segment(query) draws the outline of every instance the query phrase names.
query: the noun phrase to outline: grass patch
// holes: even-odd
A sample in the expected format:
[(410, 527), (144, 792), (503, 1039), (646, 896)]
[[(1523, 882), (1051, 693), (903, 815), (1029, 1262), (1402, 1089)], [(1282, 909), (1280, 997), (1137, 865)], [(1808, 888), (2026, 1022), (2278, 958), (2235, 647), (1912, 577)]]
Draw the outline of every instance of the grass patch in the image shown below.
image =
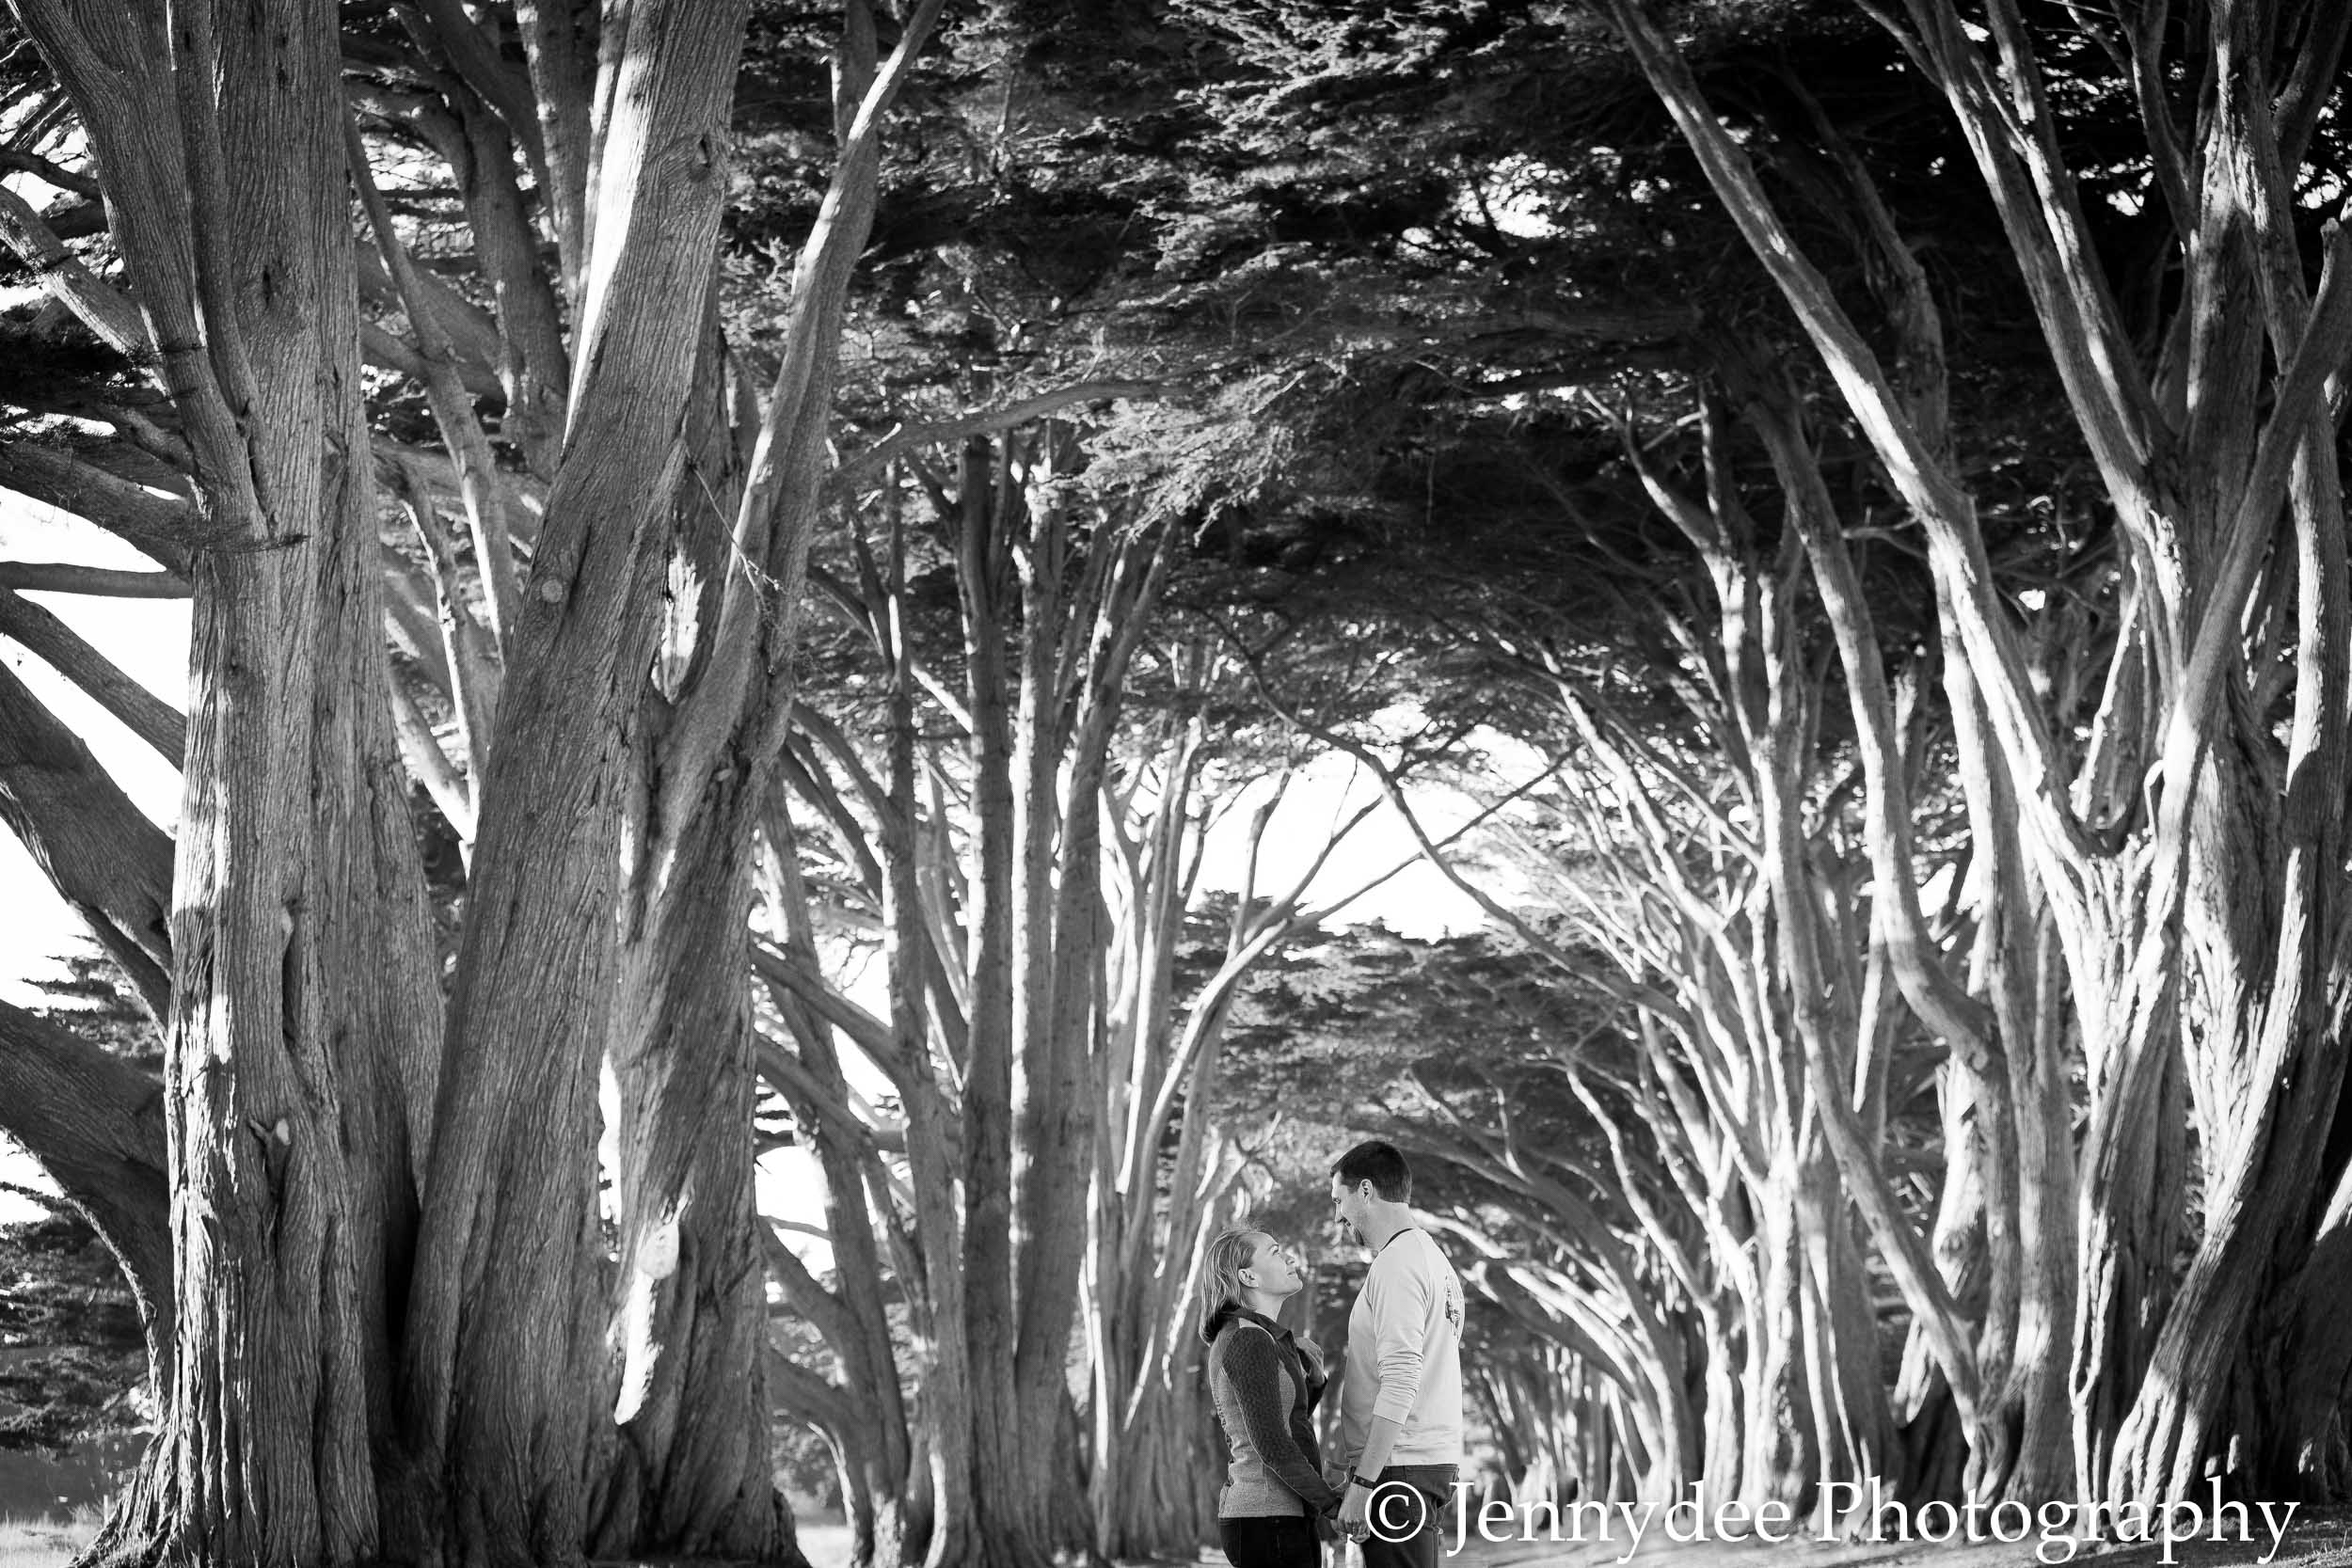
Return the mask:
[(103, 1511), (94, 1505), (78, 1509), (69, 1520), (0, 1518), (0, 1568), (61, 1568), (94, 1539), (103, 1522)]

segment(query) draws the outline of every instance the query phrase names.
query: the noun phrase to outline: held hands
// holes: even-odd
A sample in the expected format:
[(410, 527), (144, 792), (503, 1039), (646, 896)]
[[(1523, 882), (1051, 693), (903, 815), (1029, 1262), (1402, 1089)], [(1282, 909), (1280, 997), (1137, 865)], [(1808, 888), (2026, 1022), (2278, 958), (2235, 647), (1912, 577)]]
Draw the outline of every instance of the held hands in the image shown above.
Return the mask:
[(1369, 1535), (1369, 1510), (1372, 1489), (1348, 1477), (1337, 1482), (1344, 1489), (1337, 1517), (1338, 1532), (1346, 1540), (1361, 1542)]

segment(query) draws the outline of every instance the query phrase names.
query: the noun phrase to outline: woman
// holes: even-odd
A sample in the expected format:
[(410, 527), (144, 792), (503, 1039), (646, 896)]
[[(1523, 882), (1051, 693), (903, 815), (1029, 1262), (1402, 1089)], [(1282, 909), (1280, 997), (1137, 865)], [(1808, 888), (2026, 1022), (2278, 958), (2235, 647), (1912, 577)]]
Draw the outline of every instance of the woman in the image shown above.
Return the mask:
[(1222, 1549), (1235, 1568), (1319, 1568), (1316, 1518), (1336, 1512), (1340, 1498), (1322, 1475), (1311, 1414), (1327, 1384), (1320, 1357), (1312, 1342), (1300, 1340), (1274, 1321), (1282, 1302), (1304, 1284), (1295, 1255), (1261, 1230), (1226, 1228), (1210, 1243), (1201, 1290), (1200, 1335), (1208, 1344), (1211, 1388), (1232, 1458), (1217, 1507)]

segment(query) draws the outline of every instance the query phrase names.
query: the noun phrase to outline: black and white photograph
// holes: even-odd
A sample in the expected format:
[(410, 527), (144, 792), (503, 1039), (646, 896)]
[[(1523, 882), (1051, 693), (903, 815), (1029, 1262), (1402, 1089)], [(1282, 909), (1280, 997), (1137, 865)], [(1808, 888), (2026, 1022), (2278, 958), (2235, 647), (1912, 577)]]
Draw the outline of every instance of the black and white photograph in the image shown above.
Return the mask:
[(2352, 1563), (2352, 0), (0, 0), (0, 1568), (2154, 1568)]

